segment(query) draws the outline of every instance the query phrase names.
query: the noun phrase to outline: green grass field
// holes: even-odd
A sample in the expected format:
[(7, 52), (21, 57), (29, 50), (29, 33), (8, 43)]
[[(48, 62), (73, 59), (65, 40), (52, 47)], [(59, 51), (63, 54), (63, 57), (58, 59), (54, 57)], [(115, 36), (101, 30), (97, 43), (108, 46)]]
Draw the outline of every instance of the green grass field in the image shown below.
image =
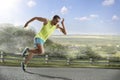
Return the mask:
[(50, 39), (55, 42), (57, 43), (64, 44), (72, 44), (70, 43), (77, 45), (88, 45), (92, 46), (97, 45), (109, 45), (107, 46), (112, 45), (120, 45), (120, 36), (118, 35), (75, 35), (61, 36), (55, 36), (55, 35), (50, 38)]
[(84, 48), (85, 47), (90, 47), (94, 52), (103, 57), (107, 57), (109, 54), (115, 57), (120, 57), (120, 36), (118, 35), (70, 35), (66, 36), (53, 36), (50, 38), (53, 42), (67, 46), (74, 46), (80, 49)]
[[(108, 61), (106, 60), (99, 60), (92, 63), (88, 60), (73, 60), (69, 63), (71, 64), (67, 64), (67, 63), (66, 59), (58, 60), (60, 59), (56, 60), (55, 58), (48, 60), (48, 63), (45, 63), (45, 61), (44, 57), (36, 58), (35, 57), (29, 62), (28, 67), (54, 67), (52, 68), (56, 67), (57, 68), (62, 68), (60, 67), (65, 68), (84, 68), (82, 67), (91, 68), (112, 68), (117, 69), (115, 68), (120, 68), (120, 64), (118, 63), (108, 63)], [(6, 55), (6, 60), (5, 58), (4, 63), (1, 63), (0, 61), (0, 65), (3, 66), (15, 66), (20, 67), (21, 61), (22, 61), (22, 57), (21, 56), (15, 57), (12, 56), (10, 57), (11, 56), (7, 57)]]

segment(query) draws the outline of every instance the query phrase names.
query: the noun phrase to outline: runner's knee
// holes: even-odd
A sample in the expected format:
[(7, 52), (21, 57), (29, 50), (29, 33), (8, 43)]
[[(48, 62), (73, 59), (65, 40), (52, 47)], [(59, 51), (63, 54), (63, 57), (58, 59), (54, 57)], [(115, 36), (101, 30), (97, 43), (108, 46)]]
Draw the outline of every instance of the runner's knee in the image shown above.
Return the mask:
[(38, 44), (37, 43), (38, 53), (39, 54), (43, 54), (44, 53), (44, 49), (42, 45)]
[(44, 50), (40, 49), (38, 49), (38, 54), (41, 55), (39, 54), (44, 54)]

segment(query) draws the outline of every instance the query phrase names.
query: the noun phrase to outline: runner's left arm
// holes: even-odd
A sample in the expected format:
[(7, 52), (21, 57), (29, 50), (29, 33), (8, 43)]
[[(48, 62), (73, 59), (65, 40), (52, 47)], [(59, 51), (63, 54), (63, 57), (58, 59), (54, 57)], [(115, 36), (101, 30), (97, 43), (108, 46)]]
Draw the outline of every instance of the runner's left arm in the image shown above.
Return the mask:
[(61, 22), (62, 26), (61, 28), (58, 24), (57, 26), (58, 30), (59, 28), (60, 30), (64, 35), (68, 35), (67, 34), (64, 23), (64, 17)]

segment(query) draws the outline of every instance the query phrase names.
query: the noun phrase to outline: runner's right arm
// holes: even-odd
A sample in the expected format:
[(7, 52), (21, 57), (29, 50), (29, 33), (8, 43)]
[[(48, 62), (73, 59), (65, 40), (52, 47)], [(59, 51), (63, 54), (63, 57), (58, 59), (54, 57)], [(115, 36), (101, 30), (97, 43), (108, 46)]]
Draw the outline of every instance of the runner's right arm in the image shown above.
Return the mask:
[(37, 20), (43, 22), (44, 25), (47, 24), (47, 19), (45, 18), (39, 17), (35, 17), (31, 19), (25, 23), (24, 28), (28, 26), (29, 23), (35, 20)]

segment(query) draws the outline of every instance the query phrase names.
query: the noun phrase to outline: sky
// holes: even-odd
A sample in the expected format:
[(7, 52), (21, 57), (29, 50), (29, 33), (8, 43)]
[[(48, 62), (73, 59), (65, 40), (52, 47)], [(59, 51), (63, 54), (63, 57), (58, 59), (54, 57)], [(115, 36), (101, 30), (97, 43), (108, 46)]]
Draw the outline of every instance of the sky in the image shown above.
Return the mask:
[[(42, 17), (50, 19), (56, 14), (65, 19), (65, 26), (68, 34), (91, 34), (96, 35), (96, 34), (100, 35), (100, 34), (104, 35), (109, 34), (111, 35), (116, 34), (120, 35), (120, 0), (0, 0), (0, 24), (5, 23), (10, 23), (16, 25), (14, 26), (19, 26), (19, 25), (23, 26), (27, 21), (34, 17)], [(38, 21), (35, 20), (34, 22), (30, 23), (28, 27), (35, 30), (37, 32), (39, 32), (42, 26), (42, 23)], [(54, 34), (57, 35), (55, 34), (61, 35), (62, 33), (57, 30), (56, 30)]]

